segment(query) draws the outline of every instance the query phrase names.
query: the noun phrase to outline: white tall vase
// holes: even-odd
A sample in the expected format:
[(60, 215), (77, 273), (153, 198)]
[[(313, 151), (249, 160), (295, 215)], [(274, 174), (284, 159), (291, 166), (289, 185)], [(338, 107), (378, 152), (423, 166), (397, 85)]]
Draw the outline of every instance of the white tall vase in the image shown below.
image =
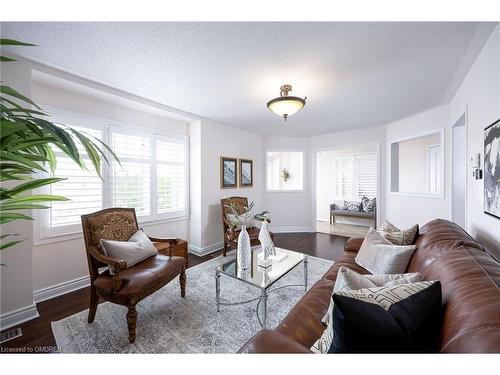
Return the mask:
[(245, 270), (251, 268), (252, 256), (250, 238), (246, 230), (246, 226), (242, 225), (240, 233), (238, 238), (237, 253), (236, 255), (237, 265), (240, 270)]

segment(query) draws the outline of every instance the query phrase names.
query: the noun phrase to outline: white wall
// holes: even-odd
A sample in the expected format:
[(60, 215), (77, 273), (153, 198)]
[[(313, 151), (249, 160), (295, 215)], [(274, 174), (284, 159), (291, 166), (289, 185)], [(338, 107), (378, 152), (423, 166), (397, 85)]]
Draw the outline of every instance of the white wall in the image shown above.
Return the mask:
[[(195, 185), (191, 190), (191, 194), (197, 195), (191, 198), (193, 202), (199, 202), (199, 206), (191, 207), (190, 225), (191, 231), (190, 236), (191, 240), (190, 251), (198, 255), (202, 255), (212, 252), (221, 248), (223, 243), (222, 218), (220, 199), (231, 196), (243, 196), (248, 198), (248, 202), (255, 202), (255, 212), (263, 209), (264, 164), (263, 151), (263, 136), (203, 118), (200, 124), (190, 124), (190, 133), (193, 138), (192, 142), (200, 143), (200, 155), (194, 155), (194, 164), (191, 164), (192, 174), (201, 173), (199, 182), (194, 175), (191, 179)], [(222, 156), (253, 160), (253, 187), (226, 189), (221, 189), (220, 184), (220, 156)]]
[(304, 151), (304, 191), (280, 191), (264, 192), (264, 197), (265, 209), (270, 211), (271, 220), (271, 230), (277, 232), (308, 232), (313, 230), (312, 221), (311, 180), (311, 165), (312, 167), (311, 155), (308, 143), (308, 138), (302, 137), (269, 137), (264, 140), (264, 151)]
[(466, 137), (465, 116), (462, 116), (458, 124), (455, 124), (451, 129), (451, 156), (452, 169), (451, 172), (451, 180), (452, 207), (451, 211), (452, 221), (464, 228), (466, 228), (466, 190), (467, 170), (468, 172), (466, 157)]
[(195, 121), (189, 124), (190, 159), (190, 192), (189, 197), (190, 201), (189, 240), (189, 245), (191, 249), (199, 249), (200, 252), (202, 248), (202, 232), (201, 228), (202, 202), (202, 186), (201, 175), (202, 165), (201, 142), (201, 121)]
[(330, 210), (329, 206), (333, 202), (335, 194), (335, 173), (334, 152), (330, 151), (320, 151), (316, 153), (316, 220), (329, 222), (330, 218)]
[[(387, 201), (387, 218), (399, 226), (408, 226), (416, 223), (423, 224), (435, 218), (451, 219), (451, 178), (450, 174), (451, 158), (450, 140), (451, 136), (451, 126), (457, 122), (462, 115), (466, 114), (467, 136), (467, 158), (476, 153), (484, 154), (484, 128), (500, 118), (500, 25), (497, 25), (484, 46), (458, 90), (452, 98), (449, 104), (421, 113), (388, 125), (387, 130), (388, 143), (393, 139), (404, 137), (434, 129), (445, 127), (445, 174), (444, 199), (413, 197), (389, 194)], [(466, 171), (467, 179), (467, 220), (465, 229), (491, 253), (500, 260), (500, 220), (485, 214), (483, 210), (484, 180), (475, 180), (472, 176), (472, 171), (469, 167)], [(407, 214), (410, 206), (412, 214)], [(387, 183), (388, 190), (390, 182), (388, 178)]]
[[(0, 262), (7, 266), (0, 266), (0, 330), (18, 322), (28, 320), (37, 317), (38, 313), (34, 304), (33, 299), (32, 244), (32, 223), (28, 221), (16, 221), (1, 226), (1, 235), (18, 234), (17, 238), (10, 238), (8, 240), (23, 239), (23, 242), (5, 250), (0, 251)], [(12, 87), (27, 97), (31, 97), (31, 70), (28, 64), (21, 62), (14, 63), (2, 63), (0, 76), (4, 84)], [(25, 213), (31, 216), (31, 211)], [(26, 103), (21, 103), (26, 107)]]
[[(444, 173), (445, 179), (444, 194), (444, 198), (406, 196), (402, 194), (392, 194), (390, 191), (390, 179), (387, 177), (386, 188), (388, 193), (386, 202), (387, 206), (387, 220), (393, 222), (396, 226), (407, 227), (417, 223), (421, 225), (435, 218), (440, 218), (449, 219), (449, 209), (450, 205), (449, 188), (449, 155), (448, 151), (449, 143), (446, 139), (447, 132), (445, 132), (445, 164)], [(441, 106), (429, 111), (398, 121), (387, 126), (387, 158), (390, 158), (389, 151), (389, 144), (394, 140), (419, 135), (430, 130), (437, 130), (448, 125), (448, 106)], [(390, 172), (386, 173), (389, 177)]]
[[(449, 107), (449, 113), (450, 123), (453, 124), (457, 121), (467, 108), (467, 125), (468, 155), (480, 153), (483, 162), (484, 150), (484, 128), (500, 118), (500, 25), (497, 25), (457, 92), (451, 101)], [(483, 188), (484, 180), (476, 180), (472, 178), (472, 171), (469, 167), (467, 171), (468, 181), (468, 200), (467, 205), (468, 219), (467, 226), (469, 232), (500, 260), (500, 220), (483, 213)]]

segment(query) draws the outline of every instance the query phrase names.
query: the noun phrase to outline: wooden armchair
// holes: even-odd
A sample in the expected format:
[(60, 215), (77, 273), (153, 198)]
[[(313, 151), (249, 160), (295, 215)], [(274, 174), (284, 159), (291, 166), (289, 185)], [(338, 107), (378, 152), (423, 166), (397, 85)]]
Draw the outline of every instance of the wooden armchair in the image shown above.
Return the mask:
[[(242, 214), (248, 206), (248, 199), (245, 197), (238, 197), (234, 196), (221, 199), (221, 206), (224, 242), (223, 256), (225, 256), (230, 247), (237, 248), (238, 237), (241, 231), (234, 228), (228, 219), (228, 214), (233, 213), (228, 207), (232, 205), (238, 214)], [(261, 244), (258, 238), (259, 234), (259, 228), (254, 227), (247, 229), (252, 247), (253, 246)], [(272, 238), (274, 237), (274, 233), (270, 233)]]
[[(178, 276), (180, 281), (181, 297), (185, 296), (186, 281), (187, 245), (185, 254), (183, 249), (179, 252), (176, 247), (181, 240), (173, 239), (150, 238), (160, 254), (146, 259), (139, 263), (129, 268), (124, 260), (112, 258), (104, 255), (100, 243), (101, 239), (121, 241), (126, 241), (139, 229), (135, 210), (128, 208), (110, 208), (86, 215), (81, 216), (91, 284), (90, 308), (88, 318), (89, 323), (93, 322), (96, 314), (99, 298), (128, 307), (128, 311), (126, 315), (128, 327), (130, 344), (135, 341), (137, 316), (136, 306), (138, 302), (158, 290)], [(107, 267), (115, 272), (112, 276), (108, 270), (98, 272), (101, 267)]]

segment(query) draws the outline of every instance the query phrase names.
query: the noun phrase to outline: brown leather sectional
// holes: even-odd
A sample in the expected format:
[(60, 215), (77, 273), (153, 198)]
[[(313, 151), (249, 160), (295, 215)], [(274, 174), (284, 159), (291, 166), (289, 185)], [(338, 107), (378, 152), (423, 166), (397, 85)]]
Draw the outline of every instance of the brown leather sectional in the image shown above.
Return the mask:
[[(445, 304), (439, 351), (445, 353), (500, 353), (500, 264), (483, 250), (482, 246), (458, 226), (446, 220), (436, 219), (421, 227), (419, 237), (416, 243), (417, 249), (409, 265), (408, 272), (420, 272), (426, 280), (440, 280)], [(316, 284), (304, 295), (275, 330), (263, 330), (251, 339), (240, 349), (240, 353), (311, 353), (309, 349), (321, 335), (325, 328), (321, 320), (327, 310), (338, 270), (340, 266), (345, 266), (364, 274), (370, 273), (355, 263), (354, 259), (363, 239), (359, 238), (351, 238), (346, 245), (344, 254)]]

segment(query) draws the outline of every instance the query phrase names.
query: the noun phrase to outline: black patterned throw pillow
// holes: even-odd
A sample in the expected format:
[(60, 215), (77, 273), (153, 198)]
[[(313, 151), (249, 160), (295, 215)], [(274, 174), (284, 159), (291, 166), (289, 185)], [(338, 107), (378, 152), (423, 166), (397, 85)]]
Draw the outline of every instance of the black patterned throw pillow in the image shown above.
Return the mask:
[(369, 213), (373, 213), (375, 212), (376, 204), (376, 198), (370, 199), (365, 196), (364, 196), (361, 201), (362, 212), (363, 211)]
[(352, 201), (344, 201), (344, 210), (349, 211), (354, 211), (359, 212), (360, 210), (361, 205), (360, 202)]
[(338, 291), (332, 295), (334, 305), (331, 318), (333, 323), (329, 353), (425, 353), (437, 351), (442, 317), (442, 300), (441, 285), (439, 281), (423, 281), (414, 283), (385, 287)]

